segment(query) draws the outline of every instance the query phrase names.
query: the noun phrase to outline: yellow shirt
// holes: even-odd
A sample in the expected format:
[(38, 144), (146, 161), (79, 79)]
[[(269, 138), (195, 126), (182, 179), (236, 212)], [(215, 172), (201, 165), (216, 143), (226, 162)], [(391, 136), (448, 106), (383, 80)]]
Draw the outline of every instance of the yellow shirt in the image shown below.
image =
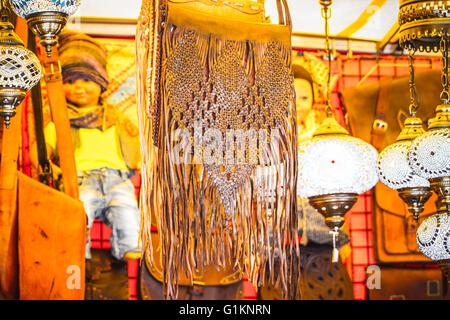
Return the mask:
[[(77, 129), (79, 132), (79, 144), (75, 151), (75, 160), (77, 171), (89, 171), (95, 169), (106, 167), (114, 169), (124, 170), (128, 170), (121, 151), (120, 143), (117, 132), (116, 126), (113, 126), (103, 132), (97, 129), (89, 129), (83, 128)], [(45, 127), (45, 133), (46, 143), (50, 145), (55, 151), (57, 146), (55, 124), (52, 122)]]

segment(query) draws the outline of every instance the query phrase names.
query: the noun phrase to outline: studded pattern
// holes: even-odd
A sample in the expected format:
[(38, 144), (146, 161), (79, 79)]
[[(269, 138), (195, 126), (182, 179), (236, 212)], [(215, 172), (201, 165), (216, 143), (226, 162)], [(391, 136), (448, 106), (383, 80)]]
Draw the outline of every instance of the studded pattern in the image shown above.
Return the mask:
[(215, 63), (211, 68), (210, 75), (207, 79), (200, 61), (198, 49), (198, 37), (194, 31), (186, 31), (180, 38), (173, 51), (167, 60), (166, 78), (169, 107), (175, 120), (184, 128), (192, 129), (195, 123), (199, 122), (207, 128), (217, 128), (224, 132), (229, 129), (237, 130), (262, 129), (271, 129), (282, 125), (283, 118), (287, 117), (287, 111), (293, 95), (291, 74), (281, 57), (279, 44), (272, 42), (268, 44), (264, 55), (257, 69), (253, 86), (240, 62), (239, 49), (237, 43), (232, 41), (225, 42), (220, 55)]
[[(250, 78), (241, 63), (242, 44), (236, 41), (226, 40), (222, 43), (220, 54), (206, 73), (201, 61), (199, 45), (201, 45), (199, 36), (193, 30), (186, 30), (180, 35), (171, 53), (166, 60), (165, 78), (168, 103), (173, 121), (172, 127), (186, 129), (195, 135), (195, 126), (201, 126), (204, 131), (211, 128), (220, 130), (224, 142), (228, 130), (266, 130), (270, 133), (272, 129), (284, 126), (293, 97), (292, 75), (281, 55), (282, 50), (280, 44), (273, 42), (266, 43), (264, 53), (255, 69), (254, 81)], [(213, 185), (217, 187), (227, 210), (231, 211), (235, 192), (250, 176), (255, 166), (251, 164), (250, 159), (260, 154), (256, 144), (249, 144), (244, 153), (245, 165), (223, 167), (219, 164), (205, 166), (205, 170)]]
[(69, 16), (75, 13), (81, 4), (81, 0), (11, 0), (12, 7), (16, 14), (20, 16), (25, 19), (29, 15), (34, 13), (48, 11), (52, 11), (63, 12)]

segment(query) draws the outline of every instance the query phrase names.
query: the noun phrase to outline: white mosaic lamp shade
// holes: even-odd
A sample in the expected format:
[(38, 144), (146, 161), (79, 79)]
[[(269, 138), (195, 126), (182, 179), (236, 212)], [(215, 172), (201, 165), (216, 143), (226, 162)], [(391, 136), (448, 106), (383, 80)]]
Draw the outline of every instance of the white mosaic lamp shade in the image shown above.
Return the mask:
[(39, 81), (41, 77), (41, 68), (39, 60), (33, 52), (25, 48), (22, 41), (14, 31), (14, 27), (8, 20), (8, 10), (2, 10), (0, 14), (1, 15), (0, 24), (0, 117), (3, 118), (5, 127), (8, 128), (12, 119), (15, 115), (17, 106), (22, 102), (26, 95), (26, 92), (36, 85)]
[(414, 171), (423, 178), (430, 179), (442, 177), (450, 175), (450, 128), (441, 128), (443, 129), (432, 130), (419, 137), (412, 143), (408, 157), (409, 157), (409, 164)]
[(41, 77), (41, 65), (36, 55), (26, 48), (19, 46), (0, 46), (0, 82), (2, 87), (23, 89), (23, 90), (28, 91), (38, 83)]
[(300, 197), (309, 198), (314, 196), (341, 193), (347, 193), (360, 194), (369, 190), (375, 186), (378, 181), (378, 177), (376, 171), (376, 164), (378, 153), (374, 147), (367, 143), (346, 133), (341, 126), (341, 132), (338, 134), (322, 134), (316, 135), (310, 140), (299, 145), (299, 161), (298, 188), (297, 192)]
[(411, 145), (411, 141), (405, 141), (401, 142), (398, 142), (391, 145), (386, 148), (380, 153), (377, 163), (377, 172), (381, 182), (390, 188), (396, 190), (404, 188), (423, 187), (430, 187), (430, 184), (428, 180), (421, 177), (415, 173), (409, 165), (408, 156), (409, 149)]
[(417, 246), (424, 255), (434, 261), (450, 260), (450, 216), (446, 213), (437, 213), (424, 220), (419, 227), (416, 234), (416, 238)]
[(60, 12), (65, 14), (69, 16), (75, 13), (78, 9), (81, 3), (81, 0), (11, 0), (12, 7), (16, 14), (25, 19), (30, 15), (35, 13), (42, 12)]
[(409, 161), (408, 154), (412, 144), (413, 140), (425, 133), (422, 126), (422, 122), (421, 118), (412, 117), (405, 119), (404, 127), (395, 142), (384, 149), (379, 155), (377, 163), (377, 172), (381, 182), (390, 188), (396, 190), (408, 188), (429, 188), (430, 184), (428, 180), (418, 175), (411, 167)]

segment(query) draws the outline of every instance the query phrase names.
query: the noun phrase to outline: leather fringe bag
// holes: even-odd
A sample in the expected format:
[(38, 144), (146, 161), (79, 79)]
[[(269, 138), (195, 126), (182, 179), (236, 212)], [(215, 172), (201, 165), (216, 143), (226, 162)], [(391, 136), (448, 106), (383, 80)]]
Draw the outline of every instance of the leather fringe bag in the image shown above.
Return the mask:
[[(246, 273), (255, 285), (262, 285), (267, 272), (272, 282), (280, 282), (284, 298), (299, 298), (299, 275), (293, 271), (299, 258), (299, 249), (297, 237), (296, 189), (297, 179), (297, 150), (295, 98), (291, 68), (291, 22), (286, 0), (277, 0), (280, 25), (265, 24), (263, 1), (163, 0), (143, 0), (137, 33), (137, 54), (143, 186), (141, 194), (142, 240), (146, 266), (161, 265), (166, 298), (177, 298), (177, 288), (182, 278), (193, 284), (194, 274), (213, 264), (219, 271), (230, 267)], [(280, 256), (280, 276), (274, 280), (274, 256)], [(152, 242), (152, 223), (159, 233), (158, 246)], [(266, 190), (273, 184), (277, 190), (268, 198)], [(159, 245), (161, 253), (154, 254)]]

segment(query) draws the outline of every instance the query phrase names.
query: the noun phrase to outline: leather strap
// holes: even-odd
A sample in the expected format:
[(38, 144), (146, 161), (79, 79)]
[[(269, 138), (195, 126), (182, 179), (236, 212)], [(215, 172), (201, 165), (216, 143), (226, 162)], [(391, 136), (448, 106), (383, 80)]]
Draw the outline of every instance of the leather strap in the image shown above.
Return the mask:
[(375, 113), (375, 116), (372, 128), (371, 143), (376, 149), (380, 150), (383, 146), (383, 141), (386, 133), (388, 129), (388, 124), (386, 118), (386, 113), (388, 109), (389, 105), (389, 98), (392, 86), (392, 79), (387, 79), (380, 82), (380, 85), (377, 102)]
[[(41, 86), (39, 82), (36, 86), (31, 89), (31, 95), (32, 101), (35, 130), (36, 141), (38, 157), (39, 167), (39, 178), (40, 182), (44, 183), (51, 186), (53, 183), (50, 163), (47, 156), (47, 150), (45, 141), (44, 130), (44, 124), (42, 108)], [(32, 32), (28, 32), (28, 49), (37, 54), (36, 41), (36, 36)]]
[(289, 8), (288, 4), (286, 0), (276, 0), (277, 8), (279, 19), (279, 24), (289, 26), (292, 31), (292, 22)]
[[(21, 119), (22, 109), (21, 105), (17, 107), (15, 116), (11, 118), (11, 123), (9, 129), (3, 128), (3, 133), (1, 149), (0, 179), (0, 189), (9, 190), (14, 188), (17, 177), (18, 162), (19, 152), (19, 141), (21, 134)], [(1, 125), (4, 125), (2, 121)]]
[(48, 97), (53, 120), (56, 130), (56, 136), (58, 143), (58, 149), (60, 160), (61, 169), (63, 174), (63, 179), (64, 193), (78, 200), (78, 185), (73, 143), (69, 119), (67, 109), (67, 104), (64, 92), (61, 70), (57, 48), (53, 46), (51, 58), (46, 55), (42, 55), (42, 62), (44, 69), (44, 77), (47, 85)]

